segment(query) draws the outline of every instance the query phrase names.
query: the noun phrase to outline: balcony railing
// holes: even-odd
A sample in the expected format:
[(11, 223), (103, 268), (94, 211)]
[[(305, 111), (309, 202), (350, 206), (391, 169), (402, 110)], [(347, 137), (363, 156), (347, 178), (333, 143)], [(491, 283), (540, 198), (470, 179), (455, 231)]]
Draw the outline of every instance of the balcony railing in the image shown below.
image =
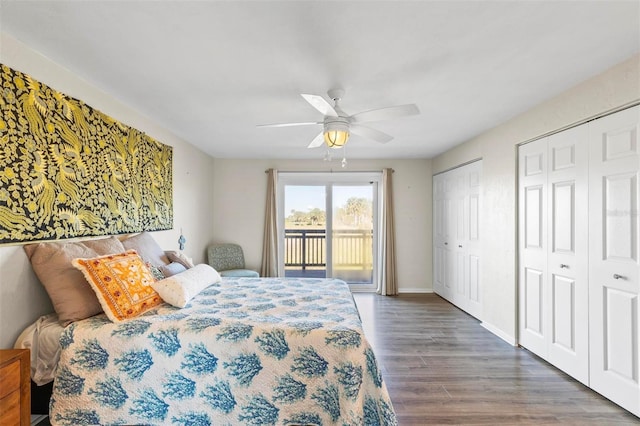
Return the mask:
[(326, 231), (323, 229), (285, 229), (285, 267), (298, 267), (304, 270), (308, 267), (326, 267)]
[[(285, 229), (284, 261), (286, 269), (300, 269), (304, 271), (308, 268), (317, 269), (326, 269), (326, 231), (322, 229)], [(371, 271), (373, 266), (373, 230), (333, 230), (333, 270), (359, 270)]]

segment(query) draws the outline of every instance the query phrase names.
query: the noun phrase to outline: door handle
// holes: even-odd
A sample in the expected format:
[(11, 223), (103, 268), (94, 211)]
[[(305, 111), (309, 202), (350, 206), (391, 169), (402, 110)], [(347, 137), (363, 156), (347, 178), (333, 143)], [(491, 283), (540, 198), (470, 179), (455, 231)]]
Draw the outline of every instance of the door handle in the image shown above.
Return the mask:
[(448, 245), (448, 242), (444, 242), (444, 245)]
[(566, 264), (560, 264), (560, 268), (564, 268), (569, 269), (569, 266)]
[(462, 245), (458, 245), (459, 248), (462, 248)]
[(621, 279), (625, 280), (626, 278), (627, 277), (618, 274), (614, 274), (613, 277), (614, 279), (619, 280), (617, 279)]

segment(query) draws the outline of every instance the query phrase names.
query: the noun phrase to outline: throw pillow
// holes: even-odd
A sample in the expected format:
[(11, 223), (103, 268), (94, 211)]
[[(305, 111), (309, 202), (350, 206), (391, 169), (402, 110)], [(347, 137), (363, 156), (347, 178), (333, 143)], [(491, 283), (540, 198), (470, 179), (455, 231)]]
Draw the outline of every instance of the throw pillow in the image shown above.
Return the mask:
[(112, 237), (89, 240), (82, 241), (82, 245), (83, 244), (93, 250), (99, 255), (115, 254), (124, 252), (126, 249), (118, 238), (114, 236), (110, 236)]
[(157, 267), (148, 262), (145, 262), (145, 266), (149, 269), (152, 275), (156, 281), (162, 280), (162, 279), (166, 278), (163, 272)]
[(221, 278), (217, 271), (207, 264), (199, 264), (194, 267), (185, 271), (165, 279), (151, 283), (152, 287), (158, 292), (164, 301), (176, 307), (184, 308), (190, 300), (207, 287), (221, 280)]
[(126, 239), (122, 240), (122, 244), (126, 250), (135, 250), (138, 254), (145, 262), (149, 262), (153, 265), (158, 267), (169, 263), (169, 261), (163, 249), (158, 244), (149, 232), (145, 231)]
[(166, 265), (161, 265), (158, 267), (161, 272), (164, 276), (164, 278), (166, 278), (177, 274), (186, 271), (187, 269), (185, 266), (180, 263), (176, 262), (173, 262)]
[(155, 281), (151, 273), (135, 250), (130, 250), (124, 253), (107, 255), (88, 259), (78, 258), (73, 260), (73, 265), (82, 272), (94, 291), (106, 315), (111, 321), (116, 322), (135, 317), (148, 310), (162, 303), (162, 299), (151, 285)]
[(79, 257), (84, 258), (98, 256), (96, 252), (79, 242), (51, 242), (24, 245), (23, 248), (29, 259), (35, 273), (49, 295), (61, 325), (66, 326), (72, 322), (90, 317), (102, 312), (102, 307), (91, 287), (80, 271), (73, 267), (72, 260)]
[(192, 259), (187, 256), (187, 255), (180, 251), (164, 251), (170, 261), (179, 263), (183, 265), (187, 269), (193, 268), (194, 266)]

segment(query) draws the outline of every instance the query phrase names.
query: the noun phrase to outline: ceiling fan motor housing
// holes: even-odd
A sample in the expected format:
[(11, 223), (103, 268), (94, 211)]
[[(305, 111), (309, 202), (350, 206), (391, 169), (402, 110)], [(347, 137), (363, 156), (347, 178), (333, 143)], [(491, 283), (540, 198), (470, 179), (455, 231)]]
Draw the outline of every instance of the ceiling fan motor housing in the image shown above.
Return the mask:
[(336, 117), (326, 116), (324, 120), (324, 127), (325, 131), (338, 130), (344, 131), (348, 131), (350, 122), (349, 118), (340, 116)]

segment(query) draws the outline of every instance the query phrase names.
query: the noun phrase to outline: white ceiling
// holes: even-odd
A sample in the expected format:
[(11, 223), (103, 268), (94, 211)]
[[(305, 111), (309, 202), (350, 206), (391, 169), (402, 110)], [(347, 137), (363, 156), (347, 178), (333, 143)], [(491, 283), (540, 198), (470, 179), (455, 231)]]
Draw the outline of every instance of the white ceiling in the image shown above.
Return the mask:
[(326, 96), (327, 89), (340, 86), (347, 90), (340, 106), (349, 114), (396, 104), (417, 103), (422, 115), (374, 123), (370, 126), (395, 136), (386, 146), (353, 135), (346, 152), (349, 158), (429, 158), (511, 118), (626, 59), (640, 51), (640, 1), (296, 1), (0, 1), (0, 29), (132, 107), (213, 156), (228, 158), (322, 158), (324, 149), (305, 149), (320, 129), (313, 127), (256, 128), (257, 124), (297, 121), (318, 121), (323, 117), (299, 96), (300, 92)]

